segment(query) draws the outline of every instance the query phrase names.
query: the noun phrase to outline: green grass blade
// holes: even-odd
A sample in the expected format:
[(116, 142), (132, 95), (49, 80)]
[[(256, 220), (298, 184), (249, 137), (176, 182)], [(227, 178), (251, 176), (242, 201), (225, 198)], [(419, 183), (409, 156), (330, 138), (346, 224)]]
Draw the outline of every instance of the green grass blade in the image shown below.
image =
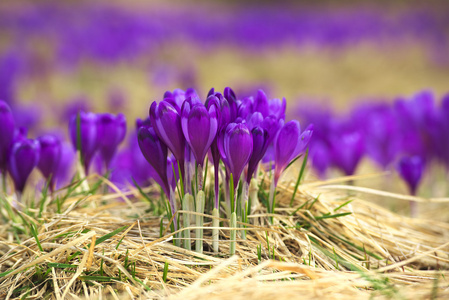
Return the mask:
[(307, 163), (308, 157), (309, 148), (307, 148), (301, 167), (300, 171), (298, 175), (296, 183), (294, 189), (291, 199), (290, 203), (290, 207), (294, 206), (293, 205), (294, 198), (295, 198), (298, 187), (299, 186), (303, 176), (305, 169)]

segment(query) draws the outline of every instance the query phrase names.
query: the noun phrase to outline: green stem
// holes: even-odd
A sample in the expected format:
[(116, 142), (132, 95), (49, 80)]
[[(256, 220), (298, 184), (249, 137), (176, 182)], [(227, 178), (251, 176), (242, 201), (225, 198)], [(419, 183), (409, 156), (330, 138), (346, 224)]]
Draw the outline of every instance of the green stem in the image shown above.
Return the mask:
[[(268, 211), (269, 213), (274, 214), (275, 208), (275, 192), (276, 188), (273, 180), (272, 179), (270, 187), (269, 199), (268, 206), (269, 204)], [(269, 219), (271, 224), (273, 224), (274, 219), (273, 216), (270, 216)]]
[[(186, 212), (194, 210), (192, 209), (194, 208), (189, 205), (194, 202), (193, 197), (193, 196), (189, 194), (185, 194), (182, 204), (182, 210), (186, 211)], [(188, 250), (191, 250), (191, 241), (190, 230), (184, 230), (184, 248)], [(188, 213), (184, 213), (183, 223), (184, 229), (190, 227), (190, 214)]]
[[(203, 221), (204, 217), (200, 215), (196, 215), (196, 227), (198, 227), (196, 230), (196, 252), (201, 253), (203, 252)], [(197, 202), (196, 208), (196, 212), (199, 213), (203, 214), (204, 213), (205, 203), (205, 195), (203, 191), (199, 191), (197, 195), (196, 204)]]
[[(235, 229), (231, 229), (230, 234), (230, 255), (234, 255), (236, 250), (236, 231)], [(230, 222), (230, 227), (232, 228), (236, 228), (237, 226), (237, 217), (235, 212), (232, 212)]]

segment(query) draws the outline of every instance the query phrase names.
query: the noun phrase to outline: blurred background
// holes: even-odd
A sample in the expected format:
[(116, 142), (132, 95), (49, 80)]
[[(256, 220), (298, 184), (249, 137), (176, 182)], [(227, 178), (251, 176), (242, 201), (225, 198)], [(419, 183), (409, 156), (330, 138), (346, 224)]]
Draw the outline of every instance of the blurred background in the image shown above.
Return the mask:
[(320, 101), (341, 109), (363, 98), (388, 100), (401, 95), (407, 96), (425, 87), (440, 95), (448, 90), (449, 74), (449, 6), (446, 1), (361, 1), (315, 1), (313, 5), (307, 1), (47, 1), (7, 1), (0, 2), (0, 98), (19, 105), (32, 106), (45, 113), (44, 123), (57, 122), (62, 115), (56, 110), (65, 108), (62, 103), (70, 102), (97, 110), (126, 109), (130, 118), (141, 116), (152, 101), (161, 99), (165, 90), (195, 88), (204, 96), (211, 87), (221, 91), (225, 86), (232, 86), (240, 97), (247, 96), (262, 88), (272, 98), (286, 97), (290, 109), (302, 100)]
[[(0, 97), (13, 107), (18, 125), (29, 127), (31, 134), (58, 125), (65, 129), (69, 116), (80, 109), (98, 112), (125, 112), (129, 125), (133, 126), (135, 118), (145, 118), (151, 102), (160, 101), (167, 90), (195, 88), (204, 99), (211, 86), (221, 92), (227, 85), (233, 88), (239, 98), (256, 94), (257, 89), (263, 89), (270, 99), (286, 97), (287, 101), (287, 119), (302, 118), (304, 108), (314, 107), (331, 110), (337, 114), (345, 114), (359, 103), (369, 102), (390, 103), (399, 98), (406, 98), (424, 89), (430, 91), (438, 103), (443, 95), (449, 91), (449, 2), (443, 1), (271, 1), (30, 1), (4, 0), (0, 2)], [(406, 191), (404, 184), (391, 190)], [(368, 164), (367, 170), (372, 170), (372, 164)], [(385, 179), (378, 185), (385, 186)]]

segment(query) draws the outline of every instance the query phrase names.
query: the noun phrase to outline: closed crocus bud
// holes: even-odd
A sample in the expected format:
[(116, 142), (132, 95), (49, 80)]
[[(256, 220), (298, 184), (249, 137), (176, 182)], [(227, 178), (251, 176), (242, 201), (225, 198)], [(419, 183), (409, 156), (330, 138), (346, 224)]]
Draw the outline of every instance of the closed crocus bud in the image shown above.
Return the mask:
[(271, 115), (279, 119), (285, 119), (286, 101), (285, 97), (281, 100), (277, 99), (268, 100), (266, 94), (262, 90), (258, 90), (256, 97), (254, 100), (254, 111), (260, 112), (264, 118)]
[(169, 186), (167, 175), (167, 154), (168, 156), (167, 146), (159, 140), (158, 136), (153, 128), (149, 128), (141, 127), (138, 131), (137, 137), (139, 146), (142, 153), (145, 158), (155, 170), (159, 178), (155, 176), (155, 180), (160, 184), (167, 196), (169, 196), (170, 191)]
[(252, 135), (245, 123), (230, 123), (222, 133), (222, 136), (218, 139), (219, 149), (222, 160), (228, 168), (229, 172), (233, 175), (234, 187), (237, 187), (238, 182), (244, 168), (250, 159), (253, 147), (253, 140)]
[(365, 150), (365, 146), (364, 137), (361, 132), (355, 131), (357, 132), (344, 132), (340, 135), (333, 138), (332, 143), (332, 156), (333, 164), (343, 171), (348, 176), (354, 174), (357, 166), (361, 159), (363, 155)]
[(73, 170), (75, 159), (76, 154), (70, 142), (62, 142), (61, 145), (61, 158), (56, 171), (54, 175), (55, 180), (56, 188), (62, 187), (66, 184), (68, 184), (73, 174)]
[(185, 138), (182, 129), (181, 122), (181, 118), (178, 112), (172, 105), (165, 101), (163, 101), (158, 104), (154, 101), (150, 108), (150, 117), (153, 128), (159, 138), (171, 151), (175, 157), (180, 163), (181, 170), (183, 170), (185, 145)]
[(227, 101), (229, 105), (230, 111), (230, 118), (229, 122), (233, 122), (237, 117), (238, 109), (239, 105), (235, 93), (231, 88), (227, 87), (224, 90), (223, 96)]
[(8, 167), (10, 174), (13, 179), (15, 186), (16, 190), (20, 193), (22, 193), (24, 189), (27, 180), (32, 171), (37, 165), (39, 161), (40, 147), (39, 142), (35, 140), (27, 139), (20, 139), (13, 143), (10, 154)]
[(14, 136), (14, 130), (15, 124), (12, 112), (10, 108), (6, 102), (0, 100), (0, 170), (4, 175), (6, 170), (9, 156), (9, 153)]
[(85, 172), (88, 175), (88, 170), (92, 159), (94, 155), (98, 148), (97, 119), (98, 121), (97, 115), (93, 113), (88, 113), (80, 112), (79, 115), (79, 132), (79, 141), (78, 136), (77, 115), (73, 115), (69, 123), (69, 134), (74, 148), (80, 151), (82, 160), (84, 164)]
[(119, 144), (124, 140), (126, 133), (126, 119), (123, 114), (119, 114), (116, 116), (112, 114), (106, 113), (98, 115), (97, 127), (98, 131), (99, 149), (102, 159), (107, 169), (108, 169), (111, 161), (117, 150)]
[(182, 106), (181, 123), (183, 132), (187, 142), (189, 145), (193, 153), (198, 164), (203, 167), (204, 159), (210, 147), (216, 136), (218, 127), (218, 114), (216, 105), (211, 105), (208, 109), (202, 104), (192, 105), (190, 100), (186, 100)]
[[(318, 175), (322, 178), (324, 178), (326, 172), (329, 167), (331, 162), (330, 155), (330, 151), (328, 146), (323, 142), (319, 141), (310, 145), (310, 151), (311, 149), (310, 156), (314, 169), (318, 172)], [(315, 142), (315, 137), (314, 140)]]
[(54, 189), (55, 176), (58, 169), (61, 158), (62, 150), (61, 141), (54, 135), (49, 134), (36, 138), (40, 146), (40, 157), (38, 165), (39, 170), (40, 170), (45, 178), (50, 181), (49, 186), (51, 190), (55, 190)]
[(275, 141), (274, 147), (275, 149), (275, 168), (274, 183), (276, 187), (282, 173), (290, 162), (297, 157), (303, 153), (308, 145), (312, 135), (313, 131), (313, 125), (309, 125), (301, 134), (300, 125), (297, 120), (293, 120), (284, 124), (284, 125), (280, 130)]
[(256, 127), (251, 130), (253, 141), (253, 150), (250, 159), (248, 163), (247, 182), (249, 184), (258, 164), (265, 154), (268, 146), (268, 132), (260, 127)]
[(402, 179), (405, 181), (409, 189), (411, 195), (416, 195), (417, 188), (420, 182), (424, 169), (424, 160), (419, 156), (406, 156), (401, 158), (397, 166), (397, 170)]

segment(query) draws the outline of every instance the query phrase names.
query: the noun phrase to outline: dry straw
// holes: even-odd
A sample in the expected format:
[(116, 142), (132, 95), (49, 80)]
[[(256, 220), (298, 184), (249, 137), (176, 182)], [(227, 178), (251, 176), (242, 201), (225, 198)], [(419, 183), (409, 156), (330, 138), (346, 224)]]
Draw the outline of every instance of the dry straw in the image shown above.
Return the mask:
[[(289, 204), (294, 189), (289, 185), (280, 186), (277, 198), (279, 205), (274, 215), (268, 215), (261, 205), (254, 207), (247, 229), (246, 240), (238, 239), (235, 256), (229, 257), (229, 229), (227, 220), (222, 219), (224, 227), (220, 228), (220, 253), (212, 253), (212, 216), (206, 214), (203, 241), (204, 252), (200, 254), (173, 245), (173, 234), (160, 235), (160, 217), (152, 215), (147, 203), (139, 200), (140, 194), (135, 190), (125, 193), (68, 198), (64, 204), (62, 213), (57, 214), (53, 201), (48, 205), (37, 228), (39, 242), (13, 221), (0, 226), (0, 299), (145, 299), (149, 298), (190, 299), (285, 299), (289, 298), (364, 299), (376, 296), (383, 298), (430, 299), (449, 299), (449, 224), (432, 220), (413, 219), (399, 215), (365, 200), (367, 194), (380, 198), (390, 198), (428, 202), (433, 201), (352, 186), (337, 185), (349, 178), (344, 178), (340, 181), (308, 183), (299, 187), (292, 208)], [(268, 226), (268, 216), (274, 216), (274, 226)], [(438, 199), (433, 202), (447, 202), (449, 199)], [(152, 187), (144, 192), (155, 192)]]

